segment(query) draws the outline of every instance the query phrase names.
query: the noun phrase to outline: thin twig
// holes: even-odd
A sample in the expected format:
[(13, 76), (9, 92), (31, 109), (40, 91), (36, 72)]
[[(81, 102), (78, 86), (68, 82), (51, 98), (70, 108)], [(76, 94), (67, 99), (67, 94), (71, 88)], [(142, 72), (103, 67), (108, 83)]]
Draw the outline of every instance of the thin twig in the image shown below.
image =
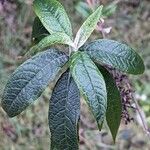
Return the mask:
[(148, 129), (148, 126), (144, 118), (143, 117), (142, 112), (141, 114), (141, 109), (137, 101), (133, 98), (134, 99), (132, 99), (136, 107), (136, 110), (138, 113), (143, 125), (143, 129), (147, 134), (150, 139), (150, 133)]

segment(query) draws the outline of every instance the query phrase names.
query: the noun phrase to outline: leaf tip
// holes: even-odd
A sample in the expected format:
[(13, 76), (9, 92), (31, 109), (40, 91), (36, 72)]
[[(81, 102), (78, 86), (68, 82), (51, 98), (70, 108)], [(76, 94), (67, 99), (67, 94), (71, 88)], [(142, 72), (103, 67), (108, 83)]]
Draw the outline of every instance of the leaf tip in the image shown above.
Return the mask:
[(99, 5), (97, 8), (97, 10), (100, 9), (100, 11), (103, 7), (103, 5)]
[(116, 144), (116, 139), (117, 133), (112, 135), (113, 143), (114, 144)]
[(141, 69), (140, 74), (143, 74), (145, 71), (145, 66), (143, 61), (141, 57), (141, 67), (140, 71)]
[(139, 61), (139, 66), (138, 64), (134, 72), (131, 73), (134, 75), (139, 75), (144, 73), (145, 71), (145, 67), (144, 62), (140, 56)]
[(103, 5), (102, 5), (98, 6), (98, 7), (95, 12), (96, 12), (101, 16), (102, 15)]
[(3, 105), (5, 104), (1, 103), (1, 106), (3, 110), (7, 115), (9, 118), (12, 118), (16, 116), (15, 114), (7, 110), (7, 108)]
[(98, 122), (98, 127), (99, 131), (101, 131), (103, 126), (103, 121), (99, 121), (101, 122)]

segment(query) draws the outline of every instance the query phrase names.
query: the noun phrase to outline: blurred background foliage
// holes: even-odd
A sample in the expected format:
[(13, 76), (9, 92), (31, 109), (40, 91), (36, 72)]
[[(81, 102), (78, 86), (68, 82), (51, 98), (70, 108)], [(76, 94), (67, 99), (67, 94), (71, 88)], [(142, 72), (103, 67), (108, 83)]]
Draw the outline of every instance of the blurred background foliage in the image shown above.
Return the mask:
[[(122, 0), (118, 4), (111, 7), (110, 3), (119, 1), (103, 0), (99, 2), (105, 6), (105, 27), (112, 27), (111, 33), (104, 35), (108, 38), (114, 39), (125, 42), (137, 50), (143, 58), (146, 66), (146, 70), (144, 74), (140, 76), (131, 76), (129, 77), (134, 90), (135, 99), (141, 107), (140, 112), (145, 122), (149, 126), (148, 131), (150, 128), (150, 0)], [(32, 10), (32, 0), (5, 0), (3, 5), (0, 0), (0, 5), (0, 99), (5, 85), (10, 75), (14, 70), (22, 61), (22, 59), (19, 54), (30, 47), (31, 41), (32, 24), (34, 19), (34, 14)], [(35, 104), (31, 106), (24, 112), (15, 118), (9, 119), (0, 107), (0, 150), (44, 150), (49, 149), (50, 136), (49, 132), (47, 116), (48, 110), (48, 103), (53, 85), (51, 84)], [(95, 123), (86, 106), (83, 102), (82, 105), (82, 112), (80, 126), (80, 150), (109, 150), (113, 149), (118, 150), (138, 150), (150, 150), (150, 144), (149, 137), (143, 129), (143, 125), (140, 118), (139, 114), (135, 112), (131, 112), (134, 121), (127, 125), (121, 124), (116, 144), (114, 145), (110, 134), (106, 125), (100, 134), (97, 129)], [(78, 30), (83, 21), (91, 12), (85, 0), (61, 0), (69, 15), (73, 25), (74, 33)], [(89, 40), (103, 37), (102, 33), (95, 31)]]

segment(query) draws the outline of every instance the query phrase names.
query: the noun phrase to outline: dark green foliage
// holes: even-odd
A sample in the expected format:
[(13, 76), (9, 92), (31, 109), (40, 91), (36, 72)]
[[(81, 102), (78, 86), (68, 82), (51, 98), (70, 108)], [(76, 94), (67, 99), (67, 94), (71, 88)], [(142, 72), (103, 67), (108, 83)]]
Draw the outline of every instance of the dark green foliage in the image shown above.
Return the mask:
[(45, 51), (36, 55), (32, 58), (23, 63), (12, 75), (5, 88), (4, 93), (2, 99), (2, 106), (3, 108), (11, 118), (17, 115), (23, 111), (27, 106), (39, 97), (50, 81), (53, 81), (59, 71), (64, 64), (68, 61), (68, 57), (62, 52), (60, 52), (54, 49), (50, 49), (50, 50)]
[(76, 84), (71, 76), (71, 74), (68, 69), (60, 78), (56, 84), (56, 85), (53, 91), (52, 96), (50, 100), (49, 117), (49, 123), (51, 134), (51, 150), (55, 149), (66, 150), (64, 149), (77, 150), (78, 148), (78, 133), (77, 126), (79, 118), (80, 112), (80, 96), (79, 91)]
[(92, 42), (82, 47), (83, 50), (87, 52), (93, 59), (101, 63), (109, 65), (124, 72), (126, 72), (132, 74), (142, 74), (144, 71), (144, 66), (143, 62), (141, 58), (133, 49), (126, 45), (118, 42), (116, 41), (105, 39), (101, 39)]
[(41, 40), (48, 35), (49, 35), (49, 33), (45, 28), (38, 17), (35, 17), (33, 25), (32, 34), (32, 40), (34, 44), (36, 44)]
[(121, 98), (120, 93), (115, 83), (112, 75), (103, 67), (97, 64), (98, 67), (100, 71), (104, 77), (105, 83), (106, 83), (107, 95), (107, 104), (106, 119), (107, 123), (113, 137), (114, 143), (115, 141), (116, 137), (121, 120), (122, 107), (121, 102)]
[[(80, 93), (82, 94), (97, 123), (99, 130), (101, 130), (102, 124), (105, 118), (105, 116), (114, 140), (115, 141), (121, 118), (121, 97), (114, 80), (110, 73), (101, 65), (105, 64), (111, 66), (124, 72), (136, 75), (144, 72), (144, 65), (141, 58), (133, 49), (126, 45), (112, 40), (104, 39), (100, 39), (87, 44), (84, 44), (95, 28), (103, 12), (102, 6), (98, 7), (95, 12), (92, 13), (83, 24), (77, 33), (75, 39), (72, 38), (72, 30), (70, 21), (62, 5), (57, 0), (34, 0), (33, 7), (37, 16), (34, 22), (33, 29), (32, 38), (34, 38), (35, 45), (26, 54), (36, 55), (23, 63), (12, 75), (5, 88), (2, 98), (2, 107), (11, 118), (19, 114), (36, 99), (40, 96), (49, 83), (53, 81), (59, 72), (63, 67), (66, 64), (67, 71), (61, 76), (55, 86), (50, 100), (49, 113), (49, 125), (51, 133), (51, 150), (78, 150), (78, 124), (80, 113)], [(63, 52), (53, 49), (44, 50), (48, 47), (57, 43), (65, 44), (69, 45), (69, 52), (67, 55)], [(98, 63), (96, 66), (94, 62)]]
[(107, 105), (107, 95), (105, 83), (103, 77), (98, 69), (92, 61), (88, 55), (82, 52), (76, 52), (72, 57), (70, 69), (71, 69), (72, 75), (77, 84), (79, 89), (84, 97), (96, 120), (99, 128), (101, 128), (101, 124), (103, 123), (106, 111)]
[(71, 24), (67, 15), (66, 12), (61, 4), (56, 0), (35, 0), (33, 3), (34, 10), (36, 14), (39, 18), (43, 24), (45, 28), (49, 31), (49, 33), (59, 32), (63, 32), (67, 34), (68, 36), (72, 37), (72, 31)]

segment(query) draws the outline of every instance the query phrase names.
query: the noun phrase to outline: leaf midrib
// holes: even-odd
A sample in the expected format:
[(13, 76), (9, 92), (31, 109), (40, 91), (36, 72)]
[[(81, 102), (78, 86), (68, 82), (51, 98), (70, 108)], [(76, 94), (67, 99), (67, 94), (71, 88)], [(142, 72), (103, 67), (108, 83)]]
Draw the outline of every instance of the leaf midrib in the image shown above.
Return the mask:
[[(68, 104), (69, 96), (70, 86), (71, 80), (71, 76), (70, 72), (69, 72), (67, 84), (67, 89), (68, 93), (67, 91), (67, 96), (65, 105), (67, 106)], [(68, 146), (69, 146), (69, 141), (68, 143), (67, 139), (66, 128), (67, 130), (66, 120), (67, 116), (66, 118), (67, 114), (66, 116), (67, 112), (67, 107), (65, 107), (65, 114), (64, 112), (65, 120), (65, 124), (64, 122), (65, 126), (64, 124), (65, 128), (65, 139)]]
[[(94, 88), (92, 80), (87, 69), (85, 64), (84, 63), (82, 63), (86, 71), (90, 81), (90, 83), (92, 83), (91, 85), (94, 92), (94, 96), (98, 103), (99, 103), (97, 99), (97, 94), (96, 96), (95, 88)], [(82, 62), (84, 62), (84, 59), (82, 54), (81, 56)], [(93, 110), (91, 111), (95, 114), (93, 111)], [(91, 61), (91, 63), (92, 63), (92, 62)], [(89, 99), (89, 98), (88, 97), (88, 99)], [(90, 105), (91, 105), (91, 104), (90, 103)]]
[(65, 132), (65, 136), (64, 134), (66, 143), (68, 146), (69, 144), (67, 141), (66, 131), (67, 125), (66, 124), (66, 120), (67, 116), (66, 118), (67, 110), (67, 106), (66, 108), (67, 104), (67, 103), (69, 95), (69, 89), (70, 85), (69, 87), (70, 83), (70, 73), (68, 73), (67, 87), (67, 93), (65, 103), (65, 110), (64, 115), (65, 121), (64, 122), (64, 126), (65, 130), (64, 128)]

